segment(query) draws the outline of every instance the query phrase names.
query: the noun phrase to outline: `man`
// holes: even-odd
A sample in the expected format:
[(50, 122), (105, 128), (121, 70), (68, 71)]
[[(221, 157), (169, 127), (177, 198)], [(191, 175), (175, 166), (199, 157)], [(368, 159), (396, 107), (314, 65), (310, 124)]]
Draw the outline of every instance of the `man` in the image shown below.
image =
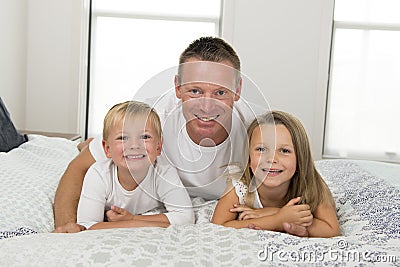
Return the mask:
[[(222, 196), (227, 183), (222, 175), (226, 170), (227, 164), (237, 162), (243, 162), (243, 144), (246, 139), (246, 127), (253, 120), (255, 115), (251, 107), (240, 99), (242, 84), (242, 79), (240, 75), (240, 59), (232, 47), (222, 39), (214, 37), (202, 37), (191, 43), (180, 55), (178, 73), (175, 77), (174, 83), (175, 89), (172, 96), (165, 95), (153, 104), (161, 118), (163, 126), (164, 145), (162, 159), (168, 162), (176, 168), (184, 186), (192, 197), (198, 196), (207, 199), (217, 199)], [(76, 210), (85, 173), (94, 162), (105, 158), (101, 145), (101, 140), (98, 136), (88, 146), (84, 146), (80, 154), (72, 160), (61, 179), (56, 194), (54, 207), (56, 232), (62, 232), (74, 231), (81, 229), (76, 223)], [(303, 233), (295, 229), (292, 233)], [(68, 227), (62, 227), (70, 222)]]

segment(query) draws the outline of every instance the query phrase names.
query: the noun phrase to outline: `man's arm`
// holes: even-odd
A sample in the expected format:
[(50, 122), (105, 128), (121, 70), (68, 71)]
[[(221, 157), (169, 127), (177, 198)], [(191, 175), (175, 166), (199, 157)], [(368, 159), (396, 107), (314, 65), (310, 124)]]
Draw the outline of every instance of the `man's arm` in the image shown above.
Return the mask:
[(76, 223), (77, 215), (77, 208), (79, 200), (82, 187), (83, 180), (86, 173), (89, 168), (95, 161), (88, 148), (89, 147), (85, 147), (69, 164), (66, 170), (61, 178), (55, 195), (54, 206), (55, 228), (62, 226), (68, 223)]

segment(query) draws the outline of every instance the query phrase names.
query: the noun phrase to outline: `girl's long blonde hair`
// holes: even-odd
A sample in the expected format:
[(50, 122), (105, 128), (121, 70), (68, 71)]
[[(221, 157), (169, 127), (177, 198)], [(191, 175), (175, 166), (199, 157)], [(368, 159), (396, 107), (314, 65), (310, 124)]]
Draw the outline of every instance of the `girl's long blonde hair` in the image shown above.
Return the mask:
[[(296, 171), (294, 175), (291, 179), (287, 194), (284, 199), (284, 203), (286, 203), (290, 200), (299, 196), (302, 198), (302, 202), (308, 204), (313, 212), (318, 205), (323, 201), (325, 201), (334, 207), (335, 205), (330, 190), (321, 176), (316, 169), (313, 159), (307, 134), (301, 122), (296, 118), (290, 114), (282, 111), (270, 111), (256, 118), (250, 125), (247, 130), (248, 140), (247, 147), (249, 147), (252, 137), (253, 131), (258, 127), (264, 124), (284, 125), (290, 133), (294, 148), (297, 161), (296, 166)], [(247, 206), (254, 207), (254, 191), (249, 190), (251, 187), (252, 179), (254, 175), (249, 165), (250, 159), (248, 159), (242, 178), (242, 180), (248, 189), (245, 199), (245, 203)]]

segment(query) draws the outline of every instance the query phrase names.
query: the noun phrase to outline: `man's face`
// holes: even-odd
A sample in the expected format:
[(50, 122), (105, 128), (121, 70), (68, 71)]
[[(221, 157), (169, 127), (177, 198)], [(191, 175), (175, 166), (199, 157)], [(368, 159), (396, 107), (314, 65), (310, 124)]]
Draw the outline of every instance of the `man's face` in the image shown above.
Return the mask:
[(237, 80), (238, 75), (237, 71), (233, 69), (231, 62), (223, 62), (223, 64), (212, 62), (190, 60), (181, 68), (180, 79), (175, 79), (176, 96), (182, 100), (182, 106), (183, 114), (186, 120), (186, 129), (191, 139), (196, 143), (203, 146), (214, 146), (220, 144), (227, 138), (231, 128), (233, 102), (240, 99), (241, 81)]

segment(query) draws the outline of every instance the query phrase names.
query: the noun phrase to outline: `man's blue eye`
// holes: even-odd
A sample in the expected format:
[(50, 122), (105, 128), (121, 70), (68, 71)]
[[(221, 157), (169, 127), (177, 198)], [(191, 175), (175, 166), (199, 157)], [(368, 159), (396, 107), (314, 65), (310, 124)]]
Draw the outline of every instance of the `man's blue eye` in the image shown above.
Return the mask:
[(193, 89), (190, 91), (194, 94), (198, 94), (201, 92), (197, 89)]
[(217, 90), (217, 95), (221, 96), (226, 94), (226, 91), (220, 90), (218, 92)]

